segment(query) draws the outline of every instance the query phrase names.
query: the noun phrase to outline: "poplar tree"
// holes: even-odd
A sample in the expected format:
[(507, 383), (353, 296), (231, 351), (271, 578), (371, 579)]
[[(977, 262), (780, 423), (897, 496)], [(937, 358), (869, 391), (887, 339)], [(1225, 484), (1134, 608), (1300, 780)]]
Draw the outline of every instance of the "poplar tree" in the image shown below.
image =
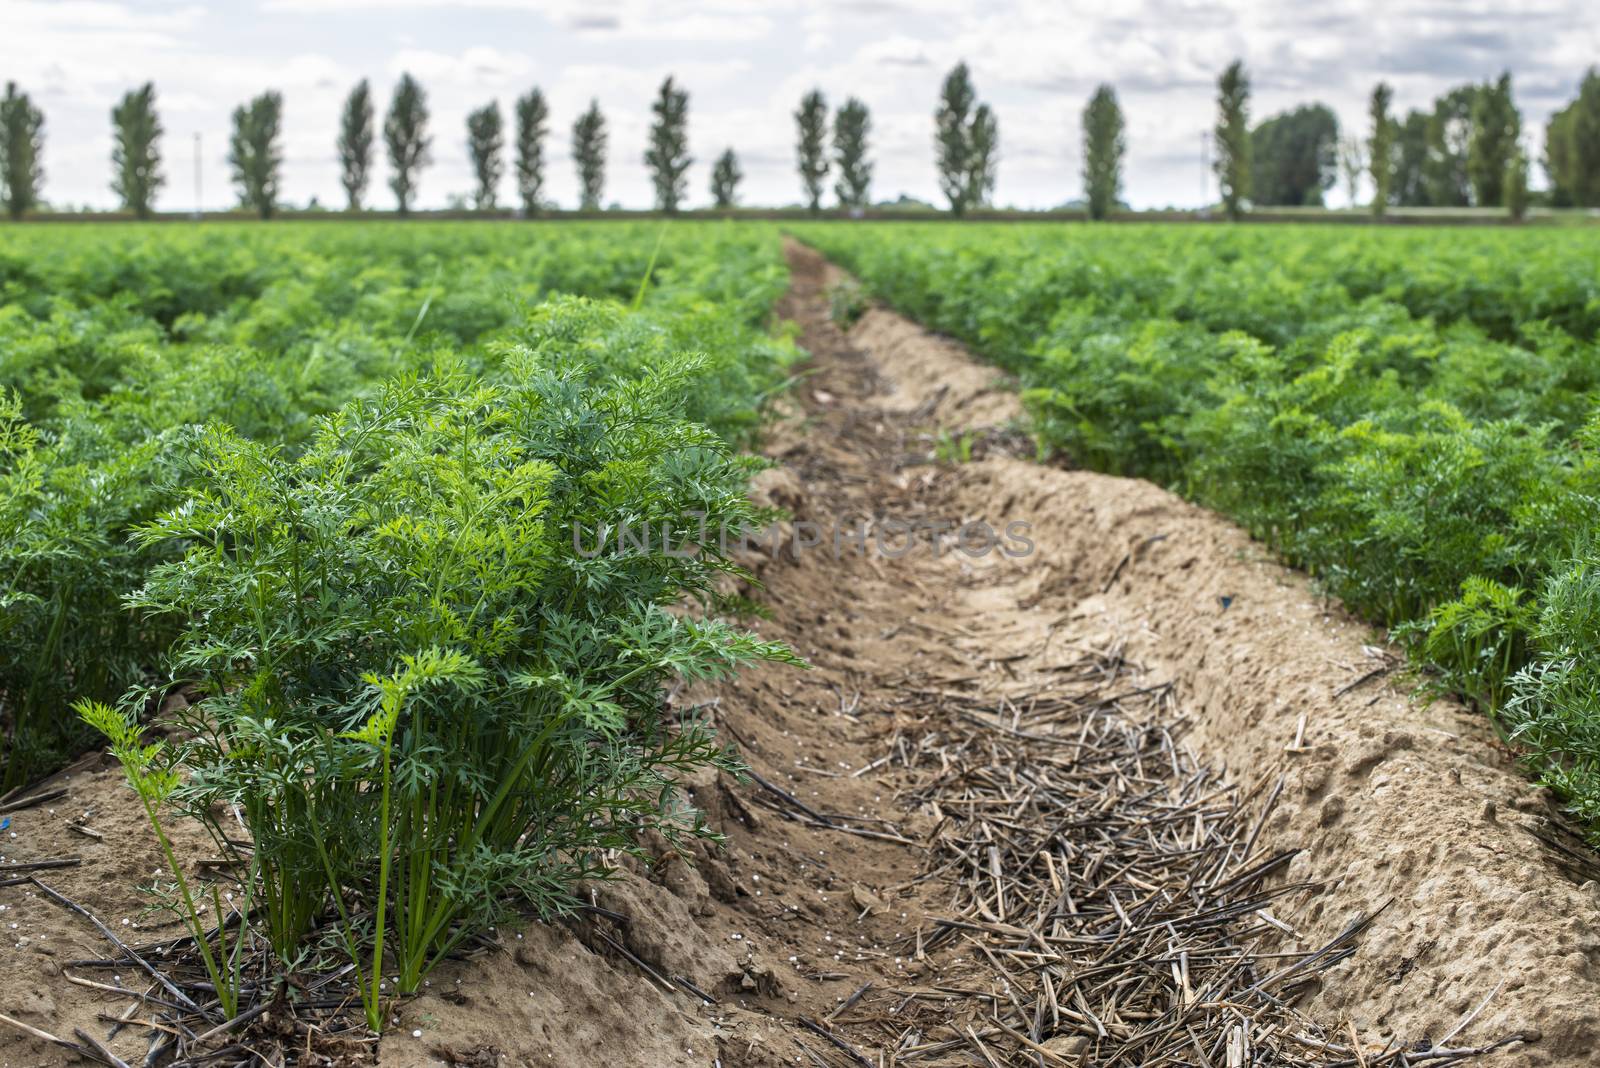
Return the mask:
[(1504, 181), (1505, 187), (1504, 194), (1505, 206), (1510, 217), (1514, 220), (1520, 221), (1525, 217), (1529, 203), (1528, 182), (1528, 161), (1520, 146), (1514, 148)]
[(651, 173), (657, 209), (667, 213), (675, 213), (684, 197), (686, 189), (685, 174), (693, 159), (688, 154), (687, 126), (688, 116), (688, 94), (674, 85), (673, 78), (669, 75), (662, 84), (652, 108), (654, 117), (650, 132), (650, 143), (643, 157)]
[(572, 156), (578, 173), (581, 209), (587, 211), (599, 210), (603, 191), (607, 141), (606, 123), (596, 100), (592, 100), (589, 108), (574, 123)]
[(1573, 103), (1552, 114), (1547, 123), (1541, 164), (1546, 173), (1550, 188), (1549, 193), (1552, 206), (1569, 207), (1574, 204), (1573, 189), (1575, 176), (1573, 172), (1572, 154), (1573, 150), (1572, 130), (1577, 105)]
[(1587, 207), (1600, 207), (1600, 69), (1590, 68), (1581, 84), (1579, 94), (1573, 105), (1573, 113), (1569, 130), (1573, 195), (1577, 204)]
[(826, 151), (826, 142), (828, 123), (828, 111), (825, 99), (820, 90), (813, 90), (803, 96), (799, 108), (794, 115), (797, 126), (797, 164), (806, 196), (808, 209), (813, 213), (819, 212), (824, 183), (830, 167)]
[(232, 116), (232, 129), (228, 159), (241, 205), (255, 210), (262, 219), (269, 219), (276, 208), (281, 174), (282, 154), (278, 141), (281, 133), (282, 93), (269, 91), (236, 108)]
[(1392, 88), (1382, 81), (1373, 88), (1368, 108), (1372, 129), (1368, 144), (1368, 167), (1374, 190), (1371, 208), (1373, 215), (1380, 218), (1385, 214), (1391, 197), (1395, 163), (1395, 123), (1389, 113), (1392, 100)]
[(873, 166), (868, 157), (868, 141), (871, 129), (870, 114), (866, 104), (851, 96), (835, 114), (833, 128), (834, 161), (838, 175), (835, 185), (835, 192), (841, 205), (848, 208), (863, 208), (869, 203)]
[(1215, 129), (1217, 156), (1214, 164), (1223, 205), (1229, 218), (1236, 220), (1243, 214), (1244, 206), (1251, 195), (1251, 134), (1249, 124), (1250, 82), (1241, 60), (1236, 60), (1225, 70), (1218, 83), (1218, 117)]
[(1084, 190), (1090, 219), (1105, 220), (1116, 207), (1122, 186), (1122, 162), (1126, 151), (1125, 122), (1114, 89), (1104, 84), (1097, 88), (1084, 109), (1082, 117)]
[(531, 216), (539, 211), (544, 175), (544, 142), (547, 135), (548, 106), (540, 89), (534, 88), (516, 101), (516, 170), (518, 194), (525, 214)]
[(161, 171), (160, 140), (163, 131), (156, 109), (153, 83), (146, 82), (141, 88), (127, 92), (111, 113), (113, 126), (113, 174), (112, 187), (123, 207), (142, 219), (150, 217), (153, 198), (166, 181)]
[(14, 82), (7, 82), (4, 98), (0, 98), (0, 202), (14, 220), (38, 206), (43, 180), (43, 114), (32, 103), (29, 95), (20, 91)]
[(346, 193), (348, 210), (359, 211), (370, 179), (374, 134), (374, 112), (368, 80), (363, 79), (352, 90), (347, 98), (342, 112), (337, 148), (341, 169), (341, 182)]
[(952, 214), (962, 215), (969, 203), (968, 182), (971, 153), (970, 141), (971, 135), (970, 114), (975, 105), (975, 93), (967, 66), (964, 62), (957, 65), (947, 76), (941, 88), (940, 102), (935, 114), (935, 148), (940, 187), (949, 202)]
[(737, 187), (743, 176), (734, 150), (730, 147), (720, 155), (713, 166), (711, 178), (711, 190), (715, 207), (725, 209), (735, 207), (737, 198)]
[(994, 188), (998, 158), (998, 121), (988, 105), (978, 103), (967, 65), (961, 62), (948, 74), (941, 88), (940, 101), (935, 113), (935, 151), (941, 189), (949, 202), (952, 214), (960, 216), (969, 208), (984, 203)]
[(491, 210), (496, 207), (498, 187), (504, 170), (503, 153), (504, 143), (502, 115), (496, 100), (470, 113), (467, 119), (467, 143), (477, 185), (474, 194), (474, 206), (480, 210)]
[(431, 162), (431, 140), (427, 134), (428, 112), (425, 93), (413, 77), (406, 72), (396, 87), (384, 125), (384, 137), (392, 172), (390, 186), (397, 199), (399, 213), (403, 216), (409, 213), (420, 177), (420, 171)]
[(1366, 171), (1368, 163), (1365, 153), (1365, 146), (1360, 138), (1352, 135), (1338, 140), (1338, 158), (1339, 168), (1345, 182), (1347, 197), (1352, 208), (1356, 206), (1361, 175)]
[(1582, 79), (1577, 97), (1564, 108), (1552, 115), (1546, 127), (1543, 164), (1551, 184), (1552, 202), (1562, 206), (1600, 207), (1600, 68), (1591, 67)]
[(996, 182), (999, 153), (999, 134), (997, 118), (988, 104), (980, 104), (974, 113), (970, 139), (971, 152), (969, 163), (967, 204), (978, 208), (990, 203)]

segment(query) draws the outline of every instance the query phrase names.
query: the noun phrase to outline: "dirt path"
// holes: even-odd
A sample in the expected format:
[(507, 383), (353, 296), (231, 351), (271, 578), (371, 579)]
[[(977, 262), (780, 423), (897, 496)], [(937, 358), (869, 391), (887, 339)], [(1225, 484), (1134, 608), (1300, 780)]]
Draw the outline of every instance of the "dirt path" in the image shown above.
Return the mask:
[[(791, 247), (794, 287), (779, 312), (798, 323), (813, 366), (766, 448), (779, 466), (759, 479), (759, 492), (794, 515), (777, 554), (751, 554), (771, 615), (757, 629), (792, 643), (815, 667), (761, 670), (716, 691), (674, 694), (682, 706), (706, 703), (758, 776), (748, 784), (706, 777), (691, 797), (728, 840), (686, 862), (667, 851), (592, 889), (592, 912), (568, 924), (530, 925), (436, 972), (423, 996), (399, 1005), (380, 1052), (383, 1065), (764, 1065), (983, 1064), (983, 1048), (1030, 1051), (1021, 1063), (1077, 1063), (1089, 1040), (1063, 1037), (1036, 1050), (985, 1020), (1024, 1020), (1044, 1005), (1038, 955), (1000, 958), (982, 935), (1016, 929), (1042, 887), (1115, 886), (1110, 897), (1079, 892), (1071, 908), (1111, 923), (1142, 900), (1116, 895), (1183, 851), (1128, 862), (1133, 882), (1111, 848), (1064, 846), (1065, 882), (1049, 863), (1024, 879), (1013, 862), (1046, 817), (1111, 827), (1129, 849), (1183, 818), (1197, 840), (1235, 842), (1242, 815), (1213, 799), (1255, 793), (1241, 813), (1259, 811), (1282, 776), (1270, 820), (1245, 830), (1254, 859), (1303, 850), (1241, 886), (1257, 933), (1269, 912), (1281, 953), (1304, 952), (1334, 941), (1353, 919), (1375, 915), (1354, 956), (1281, 995), (1329, 1026), (1348, 1018), (1365, 1042), (1439, 1040), (1492, 994), (1450, 1045), (1476, 1044), (1537, 1027), (1543, 1039), (1504, 1048), (1481, 1064), (1596, 1064), (1600, 903), (1582, 851), (1568, 856), (1545, 799), (1521, 780), (1475, 718), (1446, 703), (1420, 709), (1392, 688), (1370, 634), (1312, 596), (1302, 579), (1270, 562), (1232, 526), (1146, 483), (1036, 466), (1010, 424), (1018, 401), (993, 370), (885, 310), (872, 310), (846, 335), (828, 320), (826, 289), (837, 274), (809, 250)], [(155, 866), (130, 796), (109, 769), (83, 767), (58, 808), (16, 813), (8, 860), (78, 854), (85, 863), (50, 880), (112, 922), (136, 916), (132, 881)], [(21, 887), (0, 888), (0, 1012), (65, 1035), (128, 1009), (129, 999), (66, 982), (67, 960), (105, 953), (84, 924)], [(905, 550), (903, 523), (962, 523), (1026, 521), (1029, 553)], [(1174, 780), (1172, 788), (1073, 793), (1073, 764), (1040, 749), (1068, 725), (1127, 780)], [(1106, 1025), (1120, 1043), (1149, 1023), (1134, 1011), (1122, 1021), (1071, 1002), (1037, 1034), (1078, 1035)], [(0, 1046), (0, 1066), (62, 1063), (61, 1051), (29, 1039)], [(1238, 792), (1180, 754), (1183, 741), (1237, 771)], [(149, 1033), (128, 1027), (111, 1046), (137, 1064)], [(89, 840), (66, 825), (84, 813), (106, 839)], [(851, 541), (869, 518), (868, 552)], [(978, 917), (979, 930), (949, 925), (957, 916)]]
[[(1145, 482), (1050, 468), (1000, 454), (953, 468), (923, 468), (910, 475), (922, 506), (946, 514), (1020, 517), (1032, 521), (1037, 552), (1012, 566), (964, 576), (947, 587), (923, 580), (947, 596), (905, 606), (955, 637), (936, 648), (881, 650), (871, 662), (913, 664), (967, 650), (966, 672), (986, 671), (987, 690), (1037, 684), (1052, 668), (1038, 641), (1046, 630), (1054, 648), (1117, 649), (1160, 681), (1171, 681), (1201, 751), (1250, 777), (1283, 772), (1283, 795), (1262, 837), (1267, 845), (1302, 849), (1283, 879), (1326, 882), (1326, 889), (1301, 894), (1281, 916), (1302, 936), (1298, 949), (1322, 943), (1356, 916), (1378, 914), (1359, 954), (1335, 970), (1307, 1008), (1326, 1017), (1349, 1017), (1365, 1036), (1441, 1037), (1488, 996), (1488, 1003), (1459, 1037), (1486, 1039), (1528, 1028), (1542, 1031), (1542, 1041), (1498, 1053), (1493, 1063), (1600, 1064), (1595, 998), (1600, 992), (1600, 900), (1593, 857), (1564, 830), (1545, 793), (1529, 786), (1477, 716), (1448, 701), (1422, 707), (1388, 681), (1395, 665), (1368, 630), (1315, 596), (1302, 576), (1275, 565), (1235, 527)], [(1012, 394), (994, 391), (995, 372), (890, 312), (874, 310), (852, 329), (844, 349), (804, 306), (832, 269), (798, 248), (791, 254), (805, 339), (824, 366), (869, 363), (854, 379), (875, 388), (846, 395), (844, 421), (878, 418), (903, 436), (915, 424), (952, 431), (1002, 423), (1014, 412)]]

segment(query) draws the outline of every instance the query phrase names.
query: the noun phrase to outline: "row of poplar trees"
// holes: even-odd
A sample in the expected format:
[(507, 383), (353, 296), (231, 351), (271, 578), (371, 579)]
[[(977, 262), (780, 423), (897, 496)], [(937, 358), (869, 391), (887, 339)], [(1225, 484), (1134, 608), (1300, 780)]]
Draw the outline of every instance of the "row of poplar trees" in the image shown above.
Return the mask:
[[(422, 170), (433, 162), (426, 93), (414, 78), (405, 73), (396, 86), (381, 131), (390, 167), (389, 185), (401, 215), (411, 211)], [(692, 161), (687, 140), (688, 94), (667, 77), (652, 104), (653, 120), (644, 160), (651, 173), (657, 209), (675, 213), (686, 198), (686, 173)], [(543, 206), (550, 111), (544, 93), (536, 86), (513, 103), (511, 136), (517, 197), (525, 214), (536, 214)], [(376, 114), (368, 82), (363, 80), (351, 91), (342, 110), (337, 150), (348, 209), (355, 211), (363, 208), (373, 166)], [(498, 208), (498, 190), (505, 172), (506, 120), (496, 100), (467, 115), (466, 142), (475, 180), (471, 203), (480, 210)], [(240, 152), (240, 131), (251, 130), (250, 111), (265, 104), (272, 116), (271, 136), (258, 143), (267, 147), (276, 136), (277, 93), (269, 93), (234, 114), (235, 136), (230, 158), (243, 203), (267, 216), (273, 211), (278, 156), (262, 149)], [(604, 190), (608, 135), (606, 120), (594, 99), (571, 127), (571, 152), (578, 178), (581, 210), (599, 210)], [(739, 180), (737, 164), (730, 150), (713, 171), (730, 190)], [(270, 186), (255, 177), (265, 172), (274, 176)]]
[[(1215, 168), (1224, 210), (1234, 218), (1253, 205), (1317, 205), (1342, 171), (1354, 202), (1362, 176), (1370, 177), (1372, 213), (1382, 216), (1389, 207), (1502, 206), (1519, 218), (1528, 204), (1528, 159), (1521, 146), (1522, 121), (1512, 97), (1511, 76), (1457, 87), (1401, 119), (1391, 113), (1393, 90), (1381, 82), (1370, 95), (1368, 138), (1340, 138), (1337, 117), (1325, 104), (1306, 104), (1251, 126), (1249, 75), (1237, 60), (1219, 78)], [(838, 206), (850, 211), (868, 205), (873, 168), (867, 153), (872, 120), (865, 103), (851, 96), (832, 116), (821, 90), (812, 90), (796, 110), (798, 168), (808, 208), (819, 212), (831, 173)], [(999, 156), (999, 125), (992, 107), (980, 101), (964, 62), (945, 77), (934, 116), (935, 154), (941, 190), (953, 215), (990, 203)], [(1552, 206), (1600, 207), (1600, 69), (1591, 68), (1574, 100), (1548, 120), (1542, 157)], [(113, 109), (112, 188), (126, 209), (145, 218), (164, 180), (154, 85), (128, 91)], [(282, 95), (268, 91), (234, 110), (228, 156), (241, 204), (269, 218), (280, 203)], [(0, 99), (0, 201), (14, 218), (39, 206), (44, 116), (12, 82)], [(1105, 218), (1121, 203), (1126, 123), (1112, 86), (1100, 85), (1082, 114), (1084, 200), (1090, 217)], [(389, 185), (401, 215), (411, 211), (422, 171), (433, 161), (426, 93), (408, 73), (395, 86), (380, 132), (390, 167)], [(688, 94), (669, 76), (656, 95), (645, 162), (650, 172), (658, 211), (676, 212), (685, 200), (688, 168)], [(337, 148), (348, 208), (362, 209), (371, 182), (378, 131), (370, 85), (364, 80), (350, 92), (342, 112)], [(542, 207), (550, 108), (535, 87), (514, 102), (511, 131), (517, 195), (525, 214)], [(496, 101), (469, 114), (465, 137), (475, 176), (474, 207), (494, 210), (505, 169), (506, 121)], [(583, 210), (599, 209), (606, 179), (607, 125), (596, 101), (572, 123), (571, 143)], [(711, 195), (717, 208), (733, 207), (743, 173), (731, 147), (711, 167)]]
[[(433, 160), (426, 91), (407, 73), (397, 83), (379, 132), (370, 84), (364, 79), (349, 93), (342, 110), (336, 149), (348, 208), (362, 209), (372, 177), (376, 142), (380, 133), (390, 166), (389, 186), (401, 215), (412, 210), (422, 172)], [(144, 219), (150, 215), (156, 195), (165, 184), (161, 144), (163, 132), (153, 84), (148, 83), (125, 94), (113, 109), (112, 189), (125, 209)], [(241, 204), (269, 219), (280, 205), (283, 95), (271, 90), (234, 109), (227, 157)], [(43, 114), (11, 83), (0, 101), (0, 202), (16, 218), (39, 206), (42, 183)], [(650, 169), (659, 210), (675, 212), (684, 200), (688, 167), (687, 94), (668, 77), (658, 92), (645, 162)], [(513, 136), (517, 193), (525, 212), (534, 213), (542, 206), (549, 110), (542, 92), (535, 87), (515, 102)], [(485, 210), (497, 207), (497, 190), (504, 172), (505, 123), (497, 101), (467, 116), (467, 145), (475, 176), (474, 205)], [(578, 174), (582, 209), (598, 210), (603, 194), (607, 145), (606, 121), (595, 101), (572, 126), (572, 153)], [(731, 149), (714, 168), (714, 183), (726, 189), (718, 203), (730, 203), (740, 175)]]

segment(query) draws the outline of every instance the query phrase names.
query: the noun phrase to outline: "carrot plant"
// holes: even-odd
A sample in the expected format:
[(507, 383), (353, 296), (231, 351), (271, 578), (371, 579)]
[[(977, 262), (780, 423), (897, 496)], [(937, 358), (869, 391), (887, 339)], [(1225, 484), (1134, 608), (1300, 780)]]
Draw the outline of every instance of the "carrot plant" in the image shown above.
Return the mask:
[(1533, 644), (1539, 652), (1510, 682), (1511, 696), (1501, 713), (1513, 739), (1523, 747), (1538, 778), (1565, 799), (1572, 810), (1590, 826), (1600, 825), (1600, 658), (1595, 651), (1600, 640), (1600, 554), (1591, 542), (1580, 548), (1565, 568), (1550, 577), (1544, 590), (1538, 621), (1533, 629)]
[[(138, 796), (172, 879), (179, 913), (194, 939), (226, 1020), (237, 1016), (244, 935), (236, 936), (231, 951), (227, 944), (227, 923), (220, 893), (213, 884), (210, 897), (217, 922), (215, 950), (210, 943), (211, 936), (200, 916), (195, 896), (165, 829), (160, 810), (178, 787), (182, 777), (177, 769), (177, 754), (160, 742), (144, 745), (138, 725), (119, 711), (98, 701), (79, 701), (74, 708), (84, 722), (102, 734), (110, 743), (110, 751), (122, 766), (129, 783)], [(248, 896), (242, 910), (249, 913)]]
[(1515, 671), (1527, 661), (1528, 644), (1538, 614), (1526, 590), (1475, 575), (1463, 582), (1460, 596), (1436, 606), (1424, 623), (1410, 624), (1398, 630), (1402, 637), (1410, 637), (1413, 629), (1420, 632), (1420, 649), (1429, 662), (1441, 666), (1449, 686), (1465, 687), (1467, 692), (1484, 698), (1494, 709), (1504, 706)]
[[(590, 360), (503, 346), (488, 378), (449, 364), (399, 380), (324, 419), (299, 457), (215, 427), (193, 441), (186, 500), (137, 532), (140, 545), (181, 547), (182, 559), (158, 566), (130, 602), (148, 617), (178, 619), (184, 629), (169, 658), (171, 680), (195, 684), (207, 697), (185, 716), (191, 735), (177, 757), (189, 777), (172, 795), (227, 850), (235, 850), (216, 814), (237, 808), (249, 829), (266, 935), (284, 961), (296, 960), (314, 920), (329, 908), (340, 914), (345, 945), (360, 966), (369, 1020), (377, 1024), (381, 974), (408, 993), (464, 939), (520, 905), (548, 915), (572, 907), (577, 883), (609, 873), (609, 854), (634, 851), (640, 830), (655, 829), (674, 842), (709, 833), (697, 814), (678, 800), (676, 784), (699, 767), (734, 767), (703, 720), (675, 717), (660, 696), (667, 678), (719, 678), (754, 660), (794, 661), (790, 652), (702, 613), (675, 610), (685, 596), (711, 606), (718, 575), (740, 572), (705, 530), (742, 529), (759, 519), (744, 493), (754, 461), (731, 454), (718, 435), (680, 415), (703, 384), (706, 360), (674, 352), (626, 377), (603, 375)], [(625, 523), (659, 532), (650, 549), (592, 551), (593, 530)]]

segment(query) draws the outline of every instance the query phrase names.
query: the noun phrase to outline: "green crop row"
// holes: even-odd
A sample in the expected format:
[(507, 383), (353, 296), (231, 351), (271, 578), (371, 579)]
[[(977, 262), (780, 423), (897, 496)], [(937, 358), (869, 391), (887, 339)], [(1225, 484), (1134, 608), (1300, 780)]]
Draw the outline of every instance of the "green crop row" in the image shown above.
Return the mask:
[(0, 258), (0, 691), (0, 790), (27, 781), (82, 746), (87, 736), (66, 708), (74, 698), (116, 699), (156, 667), (176, 624), (129, 611), (121, 603), (180, 548), (128, 537), (186, 497), (194, 474), (182, 465), (200, 426), (222, 426), (286, 459), (295, 458), (319, 432), (320, 421), (399, 375), (429, 371), (442, 359), (488, 380), (502, 373), (507, 346), (583, 355), (599, 375), (630, 378), (682, 352), (703, 352), (697, 387), (678, 400), (681, 414), (735, 443), (755, 429), (760, 399), (782, 382), (789, 349), (761, 329), (787, 276), (771, 232), (711, 224), (685, 227), (572, 225), (521, 228), (455, 224), (390, 227), (308, 223), (297, 226), (27, 228), (10, 233)]
[(1593, 533), (1600, 515), (1600, 237), (1580, 233), (1274, 228), (861, 226), (816, 224), (797, 233), (851, 270), (881, 299), (1019, 374), (1040, 445), (1095, 469), (1152, 478), (1234, 518), (1358, 612), (1387, 627), (1410, 648), (1430, 684), (1480, 701), (1523, 749), (1531, 765), (1593, 828), (1600, 825), (1600, 550)]
[[(661, 699), (668, 680), (724, 677), (748, 662), (796, 658), (723, 620), (722, 576), (744, 573), (703, 530), (738, 530), (763, 520), (746, 495), (757, 461), (738, 450), (758, 428), (764, 400), (783, 385), (796, 350), (766, 327), (787, 275), (774, 230), (700, 224), (666, 227), (327, 226), (120, 231), (38, 228), (5, 253), (0, 325), (0, 671), (7, 782), (22, 782), (84, 744), (88, 727), (106, 735), (140, 798), (168, 865), (158, 889), (187, 922), (217, 995), (219, 1020), (233, 1017), (252, 946), (267, 947), (285, 973), (345, 962), (373, 1030), (389, 997), (414, 991), (441, 960), (513, 908), (570, 909), (578, 881), (606, 874), (609, 853), (634, 851), (647, 829), (676, 842), (710, 833), (675, 787), (698, 768), (733, 766), (706, 723)], [(193, 880), (166, 833), (175, 813), (199, 822), (233, 865), (244, 899), (225, 906), (220, 885)], [(595, 536), (624, 522), (663, 540), (644, 548)], [(145, 744), (144, 721), (164, 705), (174, 741)], [(197, 701), (165, 701), (177, 687)]]

